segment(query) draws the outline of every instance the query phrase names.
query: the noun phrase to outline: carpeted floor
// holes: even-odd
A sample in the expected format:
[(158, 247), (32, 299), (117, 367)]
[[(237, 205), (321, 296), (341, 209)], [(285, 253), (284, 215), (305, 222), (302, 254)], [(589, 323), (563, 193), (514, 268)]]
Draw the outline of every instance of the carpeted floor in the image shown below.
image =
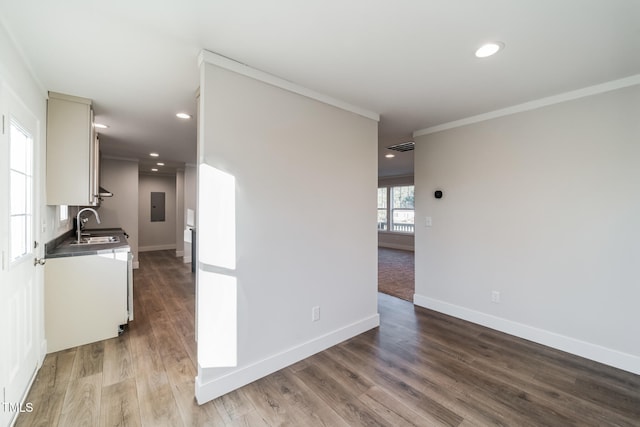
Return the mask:
[(414, 252), (408, 251), (384, 248), (378, 247), (378, 290), (383, 293), (390, 295), (412, 302), (415, 290), (414, 261)]

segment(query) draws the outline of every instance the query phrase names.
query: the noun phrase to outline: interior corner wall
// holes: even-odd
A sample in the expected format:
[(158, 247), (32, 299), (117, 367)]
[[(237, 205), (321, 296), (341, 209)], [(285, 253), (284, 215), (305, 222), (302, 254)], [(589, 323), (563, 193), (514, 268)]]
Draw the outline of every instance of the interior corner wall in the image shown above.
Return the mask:
[(184, 246), (182, 243), (184, 240), (184, 233), (185, 211), (184, 205), (185, 201), (184, 190), (185, 190), (184, 175), (184, 170), (178, 170), (176, 173), (176, 214), (175, 229), (176, 237), (175, 235), (176, 247), (176, 257), (184, 257)]
[(187, 209), (192, 209), (195, 213), (196, 209), (196, 201), (197, 179), (197, 167), (194, 165), (186, 165), (184, 175), (184, 187), (185, 185), (184, 194), (185, 201), (184, 205), (185, 209), (184, 220), (184, 225), (187, 226)]
[[(382, 231), (378, 231), (378, 246), (388, 248), (414, 251), (415, 243), (414, 235), (388, 232)], [(379, 177), (378, 182), (378, 187), (398, 186), (407, 185), (414, 185), (414, 175), (404, 175), (402, 176)]]
[[(197, 196), (197, 169), (195, 165), (188, 164), (185, 165), (184, 178), (184, 215), (183, 230), (186, 230), (188, 223), (188, 210), (192, 210), (197, 218), (196, 200)], [(183, 243), (184, 249), (184, 254), (183, 259), (185, 263), (192, 262), (192, 253), (191, 242), (186, 241)], [(191, 224), (190, 226), (195, 226), (195, 224)]]
[[(640, 268), (640, 166), (640, 86), (632, 86), (415, 138), (416, 223), (426, 216), (432, 217), (432, 227), (416, 227), (416, 288), (415, 303), (632, 372), (640, 375), (640, 341), (634, 325), (640, 325)], [(500, 292), (500, 303), (491, 302), (492, 291)], [(435, 189), (443, 190), (444, 197), (436, 200), (432, 194)]]
[[(202, 403), (378, 325), (377, 303), (376, 204), (377, 165), (377, 122), (269, 84), (205, 63), (201, 69), (200, 136), (199, 157), (201, 162), (235, 177), (236, 240), (237, 318), (237, 366), (231, 368), (199, 367), (195, 396)], [(199, 235), (204, 221), (203, 200), (198, 198), (198, 258), (204, 246), (217, 243)], [(198, 281), (198, 311), (207, 306), (201, 299), (202, 282)], [(312, 322), (313, 306), (320, 306), (320, 321)], [(199, 182), (200, 194), (206, 194), (207, 182)], [(198, 331), (204, 333), (211, 327), (198, 322)]]
[[(139, 173), (138, 207), (139, 247), (139, 252), (161, 250), (175, 250), (176, 246), (176, 179), (175, 175), (152, 175)], [(165, 221), (158, 221), (152, 222), (150, 216), (150, 196), (151, 192), (165, 192)]]
[(100, 167), (101, 179), (101, 184), (104, 188), (113, 193), (113, 197), (103, 198), (98, 211), (102, 222), (98, 225), (95, 221), (94, 216), (89, 216), (89, 228), (122, 228), (129, 236), (128, 241), (134, 257), (134, 265), (138, 264), (139, 233), (138, 218), (138, 208), (139, 166), (137, 160), (106, 158), (101, 159)]

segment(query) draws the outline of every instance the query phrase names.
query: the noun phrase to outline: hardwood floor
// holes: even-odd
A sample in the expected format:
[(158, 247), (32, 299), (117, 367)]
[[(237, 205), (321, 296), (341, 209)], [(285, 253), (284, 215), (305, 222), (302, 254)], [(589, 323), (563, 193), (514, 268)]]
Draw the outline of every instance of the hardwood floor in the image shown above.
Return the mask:
[(135, 320), (128, 331), (120, 337), (47, 355), (27, 400), (33, 404), (34, 412), (19, 415), (17, 426), (308, 426), (436, 426), (440, 425), (581, 426), (640, 426), (640, 376), (631, 374), (412, 305), (406, 301), (379, 294), (381, 326), (199, 407), (193, 398), (196, 357), (194, 334), (194, 287), (189, 265), (183, 264), (170, 250), (140, 254), (141, 268), (135, 272)]

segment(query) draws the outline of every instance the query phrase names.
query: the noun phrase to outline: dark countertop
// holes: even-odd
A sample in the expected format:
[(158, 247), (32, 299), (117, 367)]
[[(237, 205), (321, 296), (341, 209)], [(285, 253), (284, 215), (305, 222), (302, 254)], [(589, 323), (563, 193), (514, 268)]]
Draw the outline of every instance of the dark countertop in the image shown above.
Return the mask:
[(82, 233), (90, 233), (91, 236), (118, 236), (120, 241), (116, 243), (96, 244), (73, 245), (76, 241), (76, 234), (71, 230), (57, 238), (49, 242), (45, 246), (45, 258), (54, 258), (76, 256), (80, 256), (104, 254), (118, 252), (128, 252), (131, 250), (127, 239), (124, 232), (121, 228), (104, 228), (102, 229), (85, 229)]

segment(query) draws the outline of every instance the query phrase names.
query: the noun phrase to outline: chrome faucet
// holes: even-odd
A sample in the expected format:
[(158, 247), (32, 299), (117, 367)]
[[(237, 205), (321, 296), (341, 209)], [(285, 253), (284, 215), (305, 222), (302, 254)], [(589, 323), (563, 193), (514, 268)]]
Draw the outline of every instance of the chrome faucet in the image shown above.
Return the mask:
[(79, 244), (81, 240), (82, 232), (81, 234), (82, 225), (89, 220), (87, 219), (89, 218), (85, 218), (81, 220), (81, 216), (80, 218), (81, 213), (88, 210), (94, 213), (96, 218), (97, 223), (100, 224), (101, 222), (99, 216), (99, 215), (95, 209), (91, 208), (83, 208), (78, 212), (76, 220), (77, 228), (77, 243)]

